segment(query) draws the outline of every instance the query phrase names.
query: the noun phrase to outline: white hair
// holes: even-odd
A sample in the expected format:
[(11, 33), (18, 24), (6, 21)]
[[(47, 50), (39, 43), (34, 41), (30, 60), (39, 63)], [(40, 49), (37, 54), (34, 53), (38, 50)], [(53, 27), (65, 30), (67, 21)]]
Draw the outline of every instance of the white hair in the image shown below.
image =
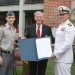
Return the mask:
[(36, 11), (34, 14), (35, 17), (37, 15), (40, 14), (44, 15), (45, 14), (41, 11)]

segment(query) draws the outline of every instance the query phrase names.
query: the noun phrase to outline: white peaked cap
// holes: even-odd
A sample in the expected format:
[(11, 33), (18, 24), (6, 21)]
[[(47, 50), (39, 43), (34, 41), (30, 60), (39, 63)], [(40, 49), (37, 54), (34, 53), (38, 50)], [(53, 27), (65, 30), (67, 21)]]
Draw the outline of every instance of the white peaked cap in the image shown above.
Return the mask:
[(68, 8), (70, 7), (63, 6), (59, 6), (58, 9), (59, 12), (63, 14), (70, 13), (72, 11)]

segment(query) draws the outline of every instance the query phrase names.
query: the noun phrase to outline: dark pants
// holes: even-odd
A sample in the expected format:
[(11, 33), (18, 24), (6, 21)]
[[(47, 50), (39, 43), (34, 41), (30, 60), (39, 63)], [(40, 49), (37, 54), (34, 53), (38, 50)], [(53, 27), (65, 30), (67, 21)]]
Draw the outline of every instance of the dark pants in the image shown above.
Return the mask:
[(49, 60), (45, 59), (47, 60), (35, 61), (30, 61), (28, 62), (29, 70), (29, 75), (45, 75), (46, 68), (47, 66), (47, 61)]

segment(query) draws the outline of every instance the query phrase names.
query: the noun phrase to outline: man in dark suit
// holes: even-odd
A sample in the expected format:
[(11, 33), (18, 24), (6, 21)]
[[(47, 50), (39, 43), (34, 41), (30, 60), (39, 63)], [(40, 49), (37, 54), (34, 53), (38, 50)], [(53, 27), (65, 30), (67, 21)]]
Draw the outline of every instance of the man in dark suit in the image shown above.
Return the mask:
[[(34, 13), (34, 19), (36, 23), (37, 24), (30, 25), (27, 29), (27, 33), (26, 37), (29, 38), (38, 38), (42, 37), (51, 36), (51, 40), (53, 44), (54, 40), (54, 39), (52, 35), (51, 28), (43, 24), (44, 15), (43, 12), (39, 11), (38, 11)], [(45, 75), (46, 67), (47, 67), (47, 63), (48, 59), (42, 59), (44, 60), (36, 61), (28, 61), (29, 71), (29, 75)], [(41, 50), (41, 49), (40, 48), (40, 50)]]

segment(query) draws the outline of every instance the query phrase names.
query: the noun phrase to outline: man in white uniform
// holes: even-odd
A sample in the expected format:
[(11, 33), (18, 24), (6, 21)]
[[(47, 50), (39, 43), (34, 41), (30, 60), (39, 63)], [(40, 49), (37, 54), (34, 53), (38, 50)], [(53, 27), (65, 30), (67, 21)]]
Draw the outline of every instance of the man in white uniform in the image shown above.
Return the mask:
[(59, 15), (59, 16), (61, 20), (61, 24), (59, 25), (57, 30), (55, 34), (55, 39), (54, 52), (51, 57), (51, 59), (54, 59), (55, 61), (55, 75), (71, 75), (71, 67), (73, 60), (73, 51), (72, 46), (75, 34), (75, 28), (71, 22), (70, 23), (69, 18), (71, 11), (68, 7), (64, 6), (60, 6), (58, 7)]

